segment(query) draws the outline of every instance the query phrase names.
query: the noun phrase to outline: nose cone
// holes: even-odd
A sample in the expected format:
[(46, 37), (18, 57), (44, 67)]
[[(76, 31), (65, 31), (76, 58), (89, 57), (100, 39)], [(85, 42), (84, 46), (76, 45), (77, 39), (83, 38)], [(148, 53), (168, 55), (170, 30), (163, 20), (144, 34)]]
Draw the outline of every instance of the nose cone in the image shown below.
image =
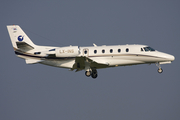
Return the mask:
[(175, 60), (175, 57), (172, 55), (171, 54), (170, 60), (173, 61)]
[(166, 53), (160, 52), (156, 52), (156, 55), (161, 58), (158, 60), (161, 62), (171, 62), (175, 60), (175, 57), (172, 55)]
[(174, 61), (175, 59), (176, 58), (172, 55), (167, 54), (166, 56), (166, 60), (167, 59), (170, 61)]

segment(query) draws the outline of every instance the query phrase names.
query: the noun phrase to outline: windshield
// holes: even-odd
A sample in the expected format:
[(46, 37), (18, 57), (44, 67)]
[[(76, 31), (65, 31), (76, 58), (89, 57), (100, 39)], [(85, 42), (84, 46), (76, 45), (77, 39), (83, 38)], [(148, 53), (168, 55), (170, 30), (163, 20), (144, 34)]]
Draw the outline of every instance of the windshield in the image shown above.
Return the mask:
[(150, 47), (144, 47), (144, 50), (147, 51), (154, 51), (156, 50)]

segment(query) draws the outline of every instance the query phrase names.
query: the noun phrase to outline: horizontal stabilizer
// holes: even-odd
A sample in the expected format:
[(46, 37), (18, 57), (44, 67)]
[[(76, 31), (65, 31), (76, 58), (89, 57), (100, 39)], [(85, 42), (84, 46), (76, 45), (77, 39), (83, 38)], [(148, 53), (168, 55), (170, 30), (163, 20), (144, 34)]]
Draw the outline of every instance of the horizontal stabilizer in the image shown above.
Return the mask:
[(26, 64), (35, 64), (43, 61), (44, 60), (32, 59), (26, 59), (25, 62), (26, 60)]
[(33, 49), (35, 48), (30, 45), (24, 42), (16, 42), (18, 49), (22, 50), (23, 51), (28, 51)]

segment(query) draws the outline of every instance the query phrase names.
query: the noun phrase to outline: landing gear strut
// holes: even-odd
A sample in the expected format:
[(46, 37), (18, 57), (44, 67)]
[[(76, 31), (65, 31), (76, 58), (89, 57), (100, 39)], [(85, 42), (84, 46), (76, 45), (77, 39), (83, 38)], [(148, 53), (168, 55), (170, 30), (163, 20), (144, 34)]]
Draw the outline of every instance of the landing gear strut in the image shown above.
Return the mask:
[(163, 70), (158, 62), (157, 64), (156, 62), (156, 66), (158, 67), (158, 71), (157, 69), (158, 73), (162, 73), (163, 71)]

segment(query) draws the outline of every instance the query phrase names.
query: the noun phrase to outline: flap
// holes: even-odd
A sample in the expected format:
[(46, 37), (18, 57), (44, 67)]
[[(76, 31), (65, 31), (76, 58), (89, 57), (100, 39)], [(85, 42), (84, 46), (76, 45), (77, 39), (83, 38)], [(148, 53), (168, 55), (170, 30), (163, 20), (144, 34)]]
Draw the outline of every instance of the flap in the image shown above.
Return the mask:
[(70, 70), (78, 69), (75, 71), (80, 71), (85, 69), (86, 68), (92, 68), (90, 69), (96, 68), (94, 69), (104, 68), (108, 67), (108, 63), (101, 61), (96, 60), (96, 61), (93, 60), (87, 57), (83, 56), (79, 57), (77, 57), (75, 58), (75, 62), (72, 69)]

